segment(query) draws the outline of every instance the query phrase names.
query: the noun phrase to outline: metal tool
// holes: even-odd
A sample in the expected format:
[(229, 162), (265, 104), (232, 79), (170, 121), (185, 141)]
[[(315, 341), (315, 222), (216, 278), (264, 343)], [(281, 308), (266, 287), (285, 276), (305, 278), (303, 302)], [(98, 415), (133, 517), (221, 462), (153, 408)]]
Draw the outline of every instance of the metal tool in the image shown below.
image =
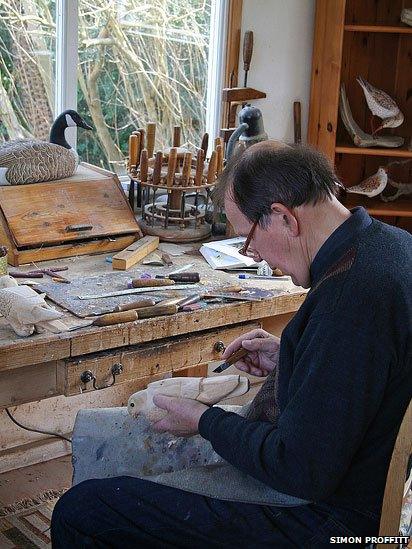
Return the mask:
[(235, 296), (224, 293), (208, 293), (201, 296), (204, 298), (217, 298), (236, 301), (244, 301), (257, 302), (262, 300), (262, 298), (249, 296), (239, 295)]
[(249, 351), (245, 349), (242, 347), (233, 353), (228, 359), (212, 371), (215, 373), (220, 373), (227, 369), (228, 368), (233, 364), (248, 354)]
[(154, 317), (174, 314), (178, 312), (178, 307), (175, 305), (155, 305), (138, 309), (126, 310), (102, 315), (88, 323), (70, 328), (69, 331), (89, 326), (106, 326), (129, 322), (133, 322), (139, 319), (153, 318)]
[(113, 297), (125, 295), (144, 293), (149, 292), (170, 291), (190, 289), (193, 290), (193, 284), (183, 284), (181, 285), (165, 286), (157, 287), (139, 288), (135, 288), (117, 291), (111, 292), (106, 293), (98, 295), (90, 294), (82, 295), (78, 295), (77, 298), (83, 300), (93, 299), (97, 299), (109, 297)]
[(239, 274), (239, 279), (252, 279), (269, 280), (273, 281), (282, 280), (289, 280), (290, 277), (285, 275), (283, 276), (274, 276), (258, 275), (243, 273), (245, 274)]
[[(164, 275), (156, 275), (156, 280), (161, 281), (168, 281), (166, 280), (182, 283), (196, 283), (200, 282), (200, 277), (199, 273), (195, 272), (182, 272), (184, 273), (170, 274), (165, 277)], [(138, 286), (133, 286), (136, 287)]]
[(192, 264), (187, 264), (183, 266), (172, 271), (167, 275), (166, 276), (174, 275), (180, 273), (184, 271), (186, 271), (194, 266), (193, 262)]

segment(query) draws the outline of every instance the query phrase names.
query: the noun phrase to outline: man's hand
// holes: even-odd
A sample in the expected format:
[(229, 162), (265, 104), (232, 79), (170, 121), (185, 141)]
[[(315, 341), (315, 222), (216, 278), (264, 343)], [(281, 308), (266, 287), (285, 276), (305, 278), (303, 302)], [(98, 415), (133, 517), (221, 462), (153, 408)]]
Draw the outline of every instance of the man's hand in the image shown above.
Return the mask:
[(187, 437), (197, 434), (200, 417), (209, 407), (197, 401), (191, 399), (171, 397), (159, 394), (156, 394), (153, 398), (154, 405), (162, 409), (168, 411), (168, 415), (159, 421), (154, 423), (152, 426), (155, 431), (162, 432), (166, 431), (178, 436)]
[(240, 370), (256, 376), (266, 376), (278, 366), (279, 356), (280, 339), (261, 329), (256, 329), (240, 336), (236, 339), (228, 346), (223, 354), (222, 358), (227, 359), (233, 353), (242, 347), (250, 352), (245, 357), (235, 363), (235, 367)]

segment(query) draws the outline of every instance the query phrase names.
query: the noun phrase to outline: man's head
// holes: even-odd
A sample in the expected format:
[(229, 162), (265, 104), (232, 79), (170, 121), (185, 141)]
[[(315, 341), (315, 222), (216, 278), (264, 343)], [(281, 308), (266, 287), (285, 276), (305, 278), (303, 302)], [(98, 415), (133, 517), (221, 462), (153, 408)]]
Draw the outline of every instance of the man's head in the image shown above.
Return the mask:
[(291, 147), (275, 141), (265, 141), (251, 147), (241, 154), (231, 159), (221, 176), (214, 194), (214, 202), (225, 207), (227, 217), (237, 234), (247, 236), (251, 231), (253, 224), (257, 222), (249, 248), (249, 252), (258, 261), (265, 259), (272, 267), (278, 267), (287, 274), (291, 275), (295, 283), (306, 287), (310, 285), (309, 268), (314, 256), (327, 237), (348, 217), (349, 213), (336, 199), (339, 181), (323, 155), (307, 147)]

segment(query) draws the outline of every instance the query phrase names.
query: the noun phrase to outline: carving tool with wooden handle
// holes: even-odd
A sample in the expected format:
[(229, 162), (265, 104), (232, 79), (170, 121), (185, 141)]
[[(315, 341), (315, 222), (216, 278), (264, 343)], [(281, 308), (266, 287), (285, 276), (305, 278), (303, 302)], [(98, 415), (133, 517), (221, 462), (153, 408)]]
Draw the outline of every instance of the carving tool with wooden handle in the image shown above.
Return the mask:
[(166, 278), (158, 278), (154, 279), (144, 278), (133, 279), (129, 282), (128, 287), (131, 288), (139, 288), (156, 287), (171, 286), (175, 285), (175, 280)]
[(153, 157), (154, 148), (155, 144), (156, 124), (154, 123), (148, 123), (147, 126), (147, 140), (146, 144), (148, 153), (148, 157), (151, 158)]
[(293, 103), (294, 125), (294, 143), (296, 144), (300, 144), (301, 142), (301, 102), (297, 101)]
[(130, 310), (153, 306), (157, 303), (156, 302), (153, 298), (145, 298), (138, 301), (136, 301), (129, 303), (121, 304), (116, 307), (115, 308), (113, 312), (120, 312)]
[(233, 364), (245, 356), (250, 352), (242, 347), (232, 354), (228, 359), (212, 371), (215, 373), (220, 373), (227, 369), (228, 368)]
[(182, 290), (186, 290), (188, 289), (193, 290), (193, 284), (182, 284), (180, 285), (176, 284), (172, 286), (166, 286), (143, 288), (133, 288), (124, 290), (109, 292), (102, 294), (92, 294), (78, 295), (77, 298), (82, 300), (97, 299), (111, 297), (115, 297), (125, 295), (145, 293), (157, 293), (161, 291)]
[(243, 47), (243, 51), (244, 77), (244, 86), (246, 89), (247, 85), (248, 73), (249, 72), (251, 60), (253, 52), (253, 31), (246, 31), (244, 36)]
[(69, 331), (89, 326), (108, 326), (122, 323), (133, 322), (139, 319), (153, 318), (154, 317), (174, 314), (178, 312), (178, 307), (175, 305), (156, 305), (152, 306), (146, 307), (138, 309), (126, 310), (102, 315), (86, 324), (75, 326), (69, 329)]

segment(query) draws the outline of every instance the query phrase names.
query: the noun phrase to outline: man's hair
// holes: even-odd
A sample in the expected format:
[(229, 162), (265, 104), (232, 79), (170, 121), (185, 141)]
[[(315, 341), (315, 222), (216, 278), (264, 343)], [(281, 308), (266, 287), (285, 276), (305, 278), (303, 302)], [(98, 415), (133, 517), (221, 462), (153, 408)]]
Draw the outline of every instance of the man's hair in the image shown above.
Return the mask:
[(290, 146), (268, 141), (251, 147), (231, 159), (222, 173), (213, 193), (213, 200), (216, 206), (223, 207), (226, 193), (230, 193), (240, 211), (252, 222), (258, 221), (265, 226), (271, 211), (271, 204), (280, 203), (287, 207), (292, 208), (305, 204), (313, 204), (330, 199), (338, 194), (341, 183), (324, 155), (306, 146)]

